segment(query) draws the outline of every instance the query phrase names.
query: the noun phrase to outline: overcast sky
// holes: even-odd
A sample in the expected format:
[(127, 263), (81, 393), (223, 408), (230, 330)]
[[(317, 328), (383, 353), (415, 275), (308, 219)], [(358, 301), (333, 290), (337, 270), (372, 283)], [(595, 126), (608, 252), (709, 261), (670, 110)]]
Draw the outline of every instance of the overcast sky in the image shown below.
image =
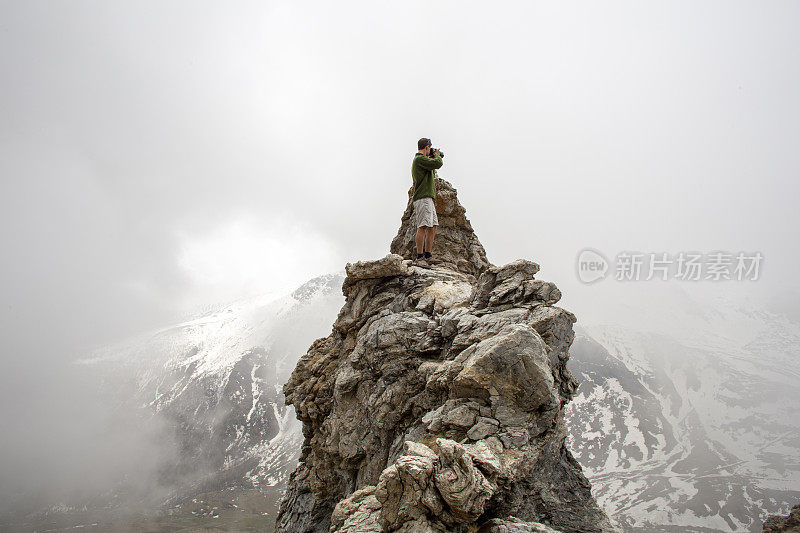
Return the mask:
[[(500, 264), (522, 256), (542, 264), (541, 277), (570, 287), (577, 251), (590, 246), (613, 256), (617, 251), (760, 251), (765, 255), (761, 287), (796, 285), (800, 151), (800, 5), (796, 2), (527, 2), (480, 4), (461, 2), (124, 2), (0, 1), (0, 243), (2, 247), (2, 358), (20, 370), (173, 321), (200, 306), (258, 292), (287, 290), (312, 276), (341, 269), (345, 262), (385, 255), (405, 206), (416, 139), (427, 136), (447, 154), (440, 175), (453, 183), (492, 262)], [(579, 307), (579, 286), (563, 300)]]

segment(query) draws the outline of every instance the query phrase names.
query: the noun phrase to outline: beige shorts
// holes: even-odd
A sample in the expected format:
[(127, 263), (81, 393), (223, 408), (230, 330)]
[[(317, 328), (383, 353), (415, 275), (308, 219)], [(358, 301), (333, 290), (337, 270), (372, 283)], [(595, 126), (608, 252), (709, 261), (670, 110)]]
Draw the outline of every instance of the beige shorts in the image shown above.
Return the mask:
[(427, 197), (423, 197), (413, 202), (413, 212), (415, 223), (417, 228), (424, 226), (427, 227), (438, 226), (438, 219), (433, 198)]

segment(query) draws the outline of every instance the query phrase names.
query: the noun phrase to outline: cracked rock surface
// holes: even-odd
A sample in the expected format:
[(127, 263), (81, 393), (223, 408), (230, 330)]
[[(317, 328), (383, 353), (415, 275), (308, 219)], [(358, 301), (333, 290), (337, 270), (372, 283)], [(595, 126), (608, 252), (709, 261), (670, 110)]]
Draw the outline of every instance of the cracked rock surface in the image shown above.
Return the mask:
[(277, 532), (467, 532), (498, 533), (615, 531), (590, 494), (591, 486), (565, 445), (564, 409), (578, 385), (566, 367), (576, 316), (555, 305), (562, 296), (554, 284), (534, 279), (540, 265), (523, 259), (504, 266), (491, 265), (449, 183), (438, 179), (436, 203), (440, 224), (433, 253), (442, 261), (429, 270), (410, 265), (413, 243), (410, 203), (389, 254), (382, 259), (348, 264), (343, 290), (347, 299), (328, 337), (316, 340), (299, 362), (284, 390), (287, 404), (294, 404), (305, 437), (299, 466), (292, 475), (278, 514)]

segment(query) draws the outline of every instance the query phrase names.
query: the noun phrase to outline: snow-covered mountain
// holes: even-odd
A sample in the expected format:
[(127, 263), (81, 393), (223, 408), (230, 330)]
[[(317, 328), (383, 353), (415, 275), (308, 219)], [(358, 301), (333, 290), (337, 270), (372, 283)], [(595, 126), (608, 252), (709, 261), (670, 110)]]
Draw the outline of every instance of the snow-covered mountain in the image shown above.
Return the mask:
[[(636, 290), (640, 296), (623, 299), (622, 307), (578, 321), (569, 366), (582, 385), (567, 410), (571, 449), (591, 481), (600, 505), (628, 531), (758, 531), (767, 514), (785, 514), (800, 498), (800, 398), (795, 392), (800, 379), (794, 362), (800, 342), (800, 323), (790, 313), (770, 311), (763, 302), (660, 288), (656, 305), (647, 297), (645, 288), (614, 288), (619, 292)], [(142, 363), (135, 397), (157, 411), (168, 411), (185, 428), (191, 466), (201, 457), (208, 463), (212, 486), (240, 483), (280, 487), (294, 466), (302, 439), (292, 408), (284, 406), (281, 387), (312, 340), (326, 333), (341, 304), (341, 274), (315, 279), (284, 298), (246, 300), (135, 341), (95, 354), (94, 363), (122, 369), (121, 361)]]
[(610, 323), (583, 322), (571, 349), (570, 368), (582, 384), (567, 411), (571, 449), (592, 483), (593, 492), (604, 509), (630, 531), (759, 531), (767, 514), (785, 514), (800, 498), (800, 397), (796, 392), (800, 381), (796, 361), (800, 340), (800, 324), (784, 313), (773, 313), (757, 302), (723, 296), (695, 299), (681, 291), (661, 291), (659, 298), (650, 302), (649, 310), (628, 301), (628, 309)]
[(342, 290), (343, 272), (314, 278), (287, 295), (265, 294), (220, 306), (176, 324), (97, 349), (74, 361), (69, 382), (92, 391), (82, 391), (83, 402), (74, 411), (79, 415), (85, 406), (104, 405), (81, 426), (91, 433), (65, 446), (85, 448), (85, 470), (103, 470), (102, 481), (85, 488), (80, 478), (62, 483), (72, 489), (55, 494), (45, 487), (35, 492), (18, 490), (0, 515), (0, 531), (33, 531), (110, 524), (122, 531), (139, 530), (125, 521), (134, 516), (164, 516), (165, 509), (173, 525), (153, 524), (154, 530), (170, 530), (190, 524), (201, 515), (213, 520), (216, 507), (205, 509), (204, 500), (236, 510), (248, 508), (247, 514), (230, 516), (232, 527), (245, 523), (261, 528), (269, 524), (271, 511), (297, 461), (303, 436), (292, 406), (285, 406), (282, 388), (298, 359), (315, 339), (326, 336), (343, 300)]
[[(719, 297), (700, 299), (670, 288), (655, 299), (618, 297), (625, 290), (641, 292), (639, 287), (608, 287), (624, 305), (606, 308), (611, 298), (593, 298), (602, 304), (599, 312), (573, 305), (579, 320), (568, 366), (582, 384), (567, 410), (568, 444), (590, 480), (599, 505), (627, 531), (759, 531), (766, 514), (785, 514), (800, 498), (800, 398), (796, 392), (800, 377), (795, 362), (800, 340), (800, 313), (791, 305), (773, 309), (761, 302)], [(281, 490), (295, 466), (303, 436), (292, 408), (284, 405), (282, 389), (297, 361), (316, 338), (326, 336), (344, 300), (341, 290), (342, 273), (314, 278), (287, 296), (265, 295), (236, 302), (166, 328), (150, 332), (94, 352), (77, 362), (104, 390), (108, 400), (137, 410), (143, 418), (129, 423), (145, 424), (145, 418), (158, 419), (166, 438), (162, 446), (178, 450), (160, 463), (160, 474), (170, 490), (158, 500), (166, 505), (192, 494), (235, 487)]]
[(234, 486), (257, 488), (282, 486), (296, 462), (302, 437), (293, 409), (284, 405), (282, 387), (299, 357), (315, 339), (329, 333), (331, 320), (341, 306), (343, 274), (332, 274), (312, 279), (287, 296), (266, 295), (241, 300), (189, 320), (101, 349), (76, 362), (99, 377), (109, 397), (114, 396), (157, 417), (170, 435), (178, 451), (171, 464), (164, 464), (160, 475), (174, 488), (173, 500), (188, 493)]

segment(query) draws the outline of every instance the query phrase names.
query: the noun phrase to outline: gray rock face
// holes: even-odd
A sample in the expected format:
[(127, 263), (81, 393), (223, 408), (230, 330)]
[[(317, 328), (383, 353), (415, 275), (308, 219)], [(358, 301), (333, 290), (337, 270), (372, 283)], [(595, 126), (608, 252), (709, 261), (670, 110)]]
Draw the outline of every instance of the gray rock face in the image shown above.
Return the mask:
[(774, 515), (767, 518), (763, 525), (763, 533), (800, 533), (800, 504), (793, 506), (788, 516), (780, 516)]
[(501, 267), (490, 265), (450, 185), (439, 179), (437, 205), (441, 225), (433, 252), (444, 262), (429, 270), (415, 267), (405, 258), (414, 235), (408, 209), (388, 257), (349, 265), (343, 288), (346, 300), (329, 337), (317, 340), (300, 360), (284, 390), (287, 404), (293, 404), (305, 432), (300, 464), (291, 477), (277, 518), (277, 532), (549, 532), (600, 532), (615, 531), (592, 497), (589, 483), (565, 445), (564, 409), (578, 385), (566, 367), (575, 316), (554, 305), (561, 296), (555, 285), (533, 279), (539, 265), (522, 259)]
[[(443, 266), (472, 275), (477, 276), (490, 265), (483, 247), (474, 233), (466, 216), (466, 210), (457, 200), (456, 191), (448, 181), (436, 178), (436, 197), (434, 201), (439, 221), (433, 251)], [(406, 259), (412, 259), (416, 253), (414, 238), (417, 229), (412, 222), (413, 208), (411, 200), (411, 190), (409, 190), (409, 200), (401, 221), (401, 227), (391, 244), (390, 251)]]

